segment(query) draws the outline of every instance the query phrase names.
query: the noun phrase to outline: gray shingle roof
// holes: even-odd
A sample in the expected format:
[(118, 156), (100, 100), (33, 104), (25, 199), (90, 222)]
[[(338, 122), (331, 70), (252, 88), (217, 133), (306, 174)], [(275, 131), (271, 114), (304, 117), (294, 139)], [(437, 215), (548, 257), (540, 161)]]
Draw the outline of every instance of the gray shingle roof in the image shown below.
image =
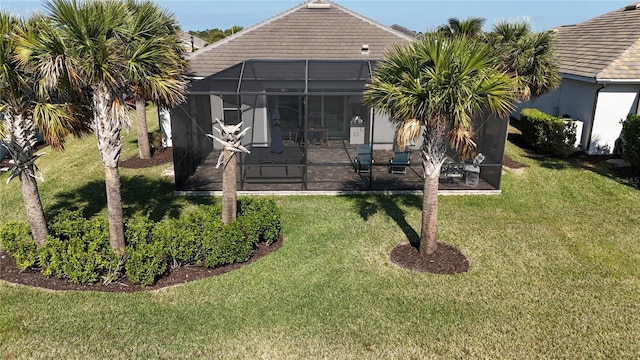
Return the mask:
[(560, 61), (560, 72), (567, 74), (583, 77), (592, 78), (597, 81), (604, 80), (640, 80), (640, 3), (607, 13), (579, 24), (557, 28), (557, 41), (555, 51)]
[[(192, 73), (197, 76), (208, 76), (248, 59), (303, 59), (326, 60), (371, 60), (382, 59), (385, 50), (396, 44), (411, 41), (411, 37), (366, 18), (334, 3), (324, 0), (316, 0), (304, 3), (274, 17), (193, 53), (189, 58)], [(311, 9), (307, 4), (325, 4)], [(368, 52), (363, 52), (363, 45), (368, 45)]]
[(183, 42), (183, 44), (189, 53), (191, 50), (191, 38), (193, 38), (193, 45), (196, 49), (200, 49), (205, 47), (207, 43), (206, 42), (206, 41), (200, 38), (183, 31), (182, 30), (180, 34)]

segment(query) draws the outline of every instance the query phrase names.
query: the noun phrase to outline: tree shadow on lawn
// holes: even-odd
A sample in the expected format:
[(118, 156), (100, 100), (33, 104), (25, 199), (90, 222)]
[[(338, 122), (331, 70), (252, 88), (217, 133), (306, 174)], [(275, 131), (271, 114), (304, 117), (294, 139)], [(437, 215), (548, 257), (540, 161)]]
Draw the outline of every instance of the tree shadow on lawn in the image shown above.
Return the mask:
[(439, 242), (436, 250), (433, 254), (427, 255), (419, 252), (420, 235), (406, 222), (406, 212), (401, 209), (401, 205), (422, 209), (422, 197), (413, 195), (385, 195), (383, 196), (354, 196), (350, 197), (355, 203), (356, 209), (365, 221), (370, 217), (380, 211), (384, 211), (385, 214), (393, 219), (404, 233), (409, 242), (397, 245), (389, 254), (390, 261), (400, 267), (411, 271), (438, 274), (455, 274), (467, 272), (470, 266), (470, 262), (460, 250), (446, 243)]
[(629, 166), (619, 166), (607, 160), (621, 160), (620, 156), (612, 155), (589, 155), (584, 152), (575, 152), (567, 158), (560, 158), (547, 155), (537, 155), (530, 150), (524, 149), (529, 154), (528, 157), (535, 160), (540, 167), (548, 169), (561, 171), (570, 168), (587, 170), (608, 178), (635, 189), (640, 189), (640, 169)]
[(400, 204), (406, 206), (421, 209), (422, 206), (421, 197), (413, 195), (397, 195), (363, 196), (350, 196), (347, 197), (354, 201), (354, 207), (361, 217), (366, 221), (375, 214), (382, 211), (388, 216), (393, 219), (404, 233), (406, 237), (412, 245), (417, 246), (420, 240), (420, 236), (411, 226), (406, 220), (406, 212), (400, 208)]
[[(510, 131), (508, 135), (508, 141), (524, 151), (527, 157), (535, 160), (541, 167), (554, 170), (563, 170), (570, 168), (584, 169), (609, 178), (619, 183), (636, 189), (640, 189), (640, 169), (627, 166), (618, 166), (606, 161), (613, 159), (620, 159), (620, 156), (612, 155), (589, 155), (582, 151), (576, 152), (564, 159), (545, 154), (538, 154), (525, 143), (521, 134)], [(511, 117), (510, 125), (519, 130), (521, 129), (521, 123), (517, 120)]]
[[(129, 217), (135, 214), (147, 215), (151, 220), (158, 221), (165, 217), (177, 218), (184, 203), (177, 200), (173, 193), (173, 182), (165, 179), (154, 180), (141, 176), (121, 176), (121, 192), (124, 216)], [(64, 210), (81, 210), (84, 216), (88, 218), (95, 216), (106, 208), (106, 190), (104, 181), (92, 181), (78, 188), (61, 193), (56, 196), (56, 203), (45, 211), (49, 219)], [(195, 204), (212, 204), (215, 200), (211, 197), (182, 197)]]

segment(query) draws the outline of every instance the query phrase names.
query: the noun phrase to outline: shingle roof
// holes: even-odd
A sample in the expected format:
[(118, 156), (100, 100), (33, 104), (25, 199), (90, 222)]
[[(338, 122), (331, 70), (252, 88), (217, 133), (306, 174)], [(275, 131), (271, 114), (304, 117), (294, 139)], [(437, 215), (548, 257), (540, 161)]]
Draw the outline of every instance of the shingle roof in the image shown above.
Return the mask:
[(640, 80), (640, 2), (602, 15), (584, 22), (574, 25), (557, 28), (557, 41), (555, 51), (560, 61), (560, 72), (567, 74), (599, 80)]
[[(304, 3), (274, 17), (222, 40), (194, 53), (189, 57), (192, 73), (196, 76), (208, 76), (248, 59), (265, 59), (368, 60), (382, 59), (385, 50), (396, 44), (411, 41), (411, 37), (366, 18), (327, 0), (317, 0)], [(364, 45), (368, 46), (368, 52), (363, 50)]]
[(206, 41), (200, 38), (183, 31), (181, 31), (180, 34), (183, 44), (189, 53), (191, 50), (191, 39), (193, 39), (193, 45), (196, 49), (200, 49), (205, 47), (207, 45)]
[(394, 24), (389, 27), (408, 36), (410, 36), (414, 38), (416, 38), (421, 35), (420, 34), (401, 25), (397, 24)]

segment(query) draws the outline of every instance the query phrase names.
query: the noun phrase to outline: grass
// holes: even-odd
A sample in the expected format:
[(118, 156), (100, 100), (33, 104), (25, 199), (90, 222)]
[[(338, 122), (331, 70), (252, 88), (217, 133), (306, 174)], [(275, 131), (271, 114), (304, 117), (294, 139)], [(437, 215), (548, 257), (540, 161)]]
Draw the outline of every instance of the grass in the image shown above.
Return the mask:
[[(420, 228), (420, 196), (277, 197), (284, 211), (285, 242), (280, 250), (250, 265), (224, 275), (151, 293), (111, 294), (88, 292), (55, 292), (18, 286), (0, 281), (0, 353), (4, 359), (58, 358), (73, 359), (102, 358), (124, 359), (137, 358), (275, 358), (379, 359), (478, 358), (640, 358), (640, 209), (640, 191), (590, 169), (562, 160), (527, 158), (521, 150), (509, 142), (507, 152), (513, 158), (531, 166), (522, 172), (505, 172), (502, 196), (440, 197), (439, 235), (442, 240), (460, 248), (471, 261), (470, 273), (442, 276), (407, 272), (392, 265), (387, 258), (390, 250)], [(88, 214), (104, 212), (103, 194), (90, 195), (103, 180), (94, 139), (72, 142), (66, 153), (45, 156), (41, 161), (47, 181), (40, 187), (47, 212), (84, 203), (92, 207)], [(218, 200), (171, 197), (171, 185), (158, 176), (162, 168), (123, 171), (123, 187), (133, 187), (124, 196), (128, 214), (147, 211), (161, 218), (194, 203)], [(3, 186), (0, 202), (6, 219), (24, 219), (17, 185)], [(136, 152), (131, 133), (125, 140), (127, 153)], [(64, 169), (74, 165), (80, 174)]]

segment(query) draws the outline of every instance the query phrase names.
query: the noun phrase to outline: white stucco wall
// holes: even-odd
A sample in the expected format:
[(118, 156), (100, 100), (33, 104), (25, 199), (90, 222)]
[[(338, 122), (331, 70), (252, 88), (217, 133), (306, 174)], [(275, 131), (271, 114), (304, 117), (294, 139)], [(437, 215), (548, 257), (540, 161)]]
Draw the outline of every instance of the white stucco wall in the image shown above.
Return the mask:
[[(204, 129), (205, 131), (210, 130), (210, 134), (218, 134), (213, 130), (213, 126), (215, 123), (215, 118), (223, 119), (222, 101), (221, 97), (214, 95), (210, 95), (211, 109), (212, 116), (211, 123), (211, 129)], [(222, 150), (222, 145), (217, 142), (218, 141), (213, 141), (213, 145), (214, 149), (218, 150)]]
[(525, 108), (535, 108), (543, 112), (554, 115), (555, 108), (557, 110), (560, 100), (560, 96), (561, 92), (559, 88), (547, 94), (545, 94), (539, 97), (534, 97), (527, 101), (518, 101), (515, 105), (515, 109), (511, 116), (516, 119), (520, 120), (520, 112)]
[(621, 120), (625, 119), (629, 113), (637, 113), (638, 109), (638, 98), (640, 90), (640, 86), (626, 85), (608, 85), (601, 89), (598, 95), (588, 151), (590, 155), (599, 154), (609, 154), (613, 152), (615, 148), (616, 141), (620, 136), (622, 128)]
[[(395, 130), (389, 119), (388, 114), (381, 112), (375, 112), (375, 118), (373, 126), (373, 141), (376, 149), (392, 149), (393, 145)], [(389, 143), (387, 144), (379, 144), (381, 143)]]
[(620, 119), (625, 118), (628, 112), (638, 112), (638, 94), (640, 90), (639, 85), (601, 84), (564, 78), (561, 87), (548, 94), (519, 104), (512, 116), (519, 119), (519, 112), (524, 108), (535, 108), (549, 114), (561, 117), (567, 116), (573, 119), (583, 121), (583, 127), (581, 138), (580, 150), (586, 150), (590, 154), (604, 154), (614, 150), (614, 145), (620, 134), (621, 128)]

